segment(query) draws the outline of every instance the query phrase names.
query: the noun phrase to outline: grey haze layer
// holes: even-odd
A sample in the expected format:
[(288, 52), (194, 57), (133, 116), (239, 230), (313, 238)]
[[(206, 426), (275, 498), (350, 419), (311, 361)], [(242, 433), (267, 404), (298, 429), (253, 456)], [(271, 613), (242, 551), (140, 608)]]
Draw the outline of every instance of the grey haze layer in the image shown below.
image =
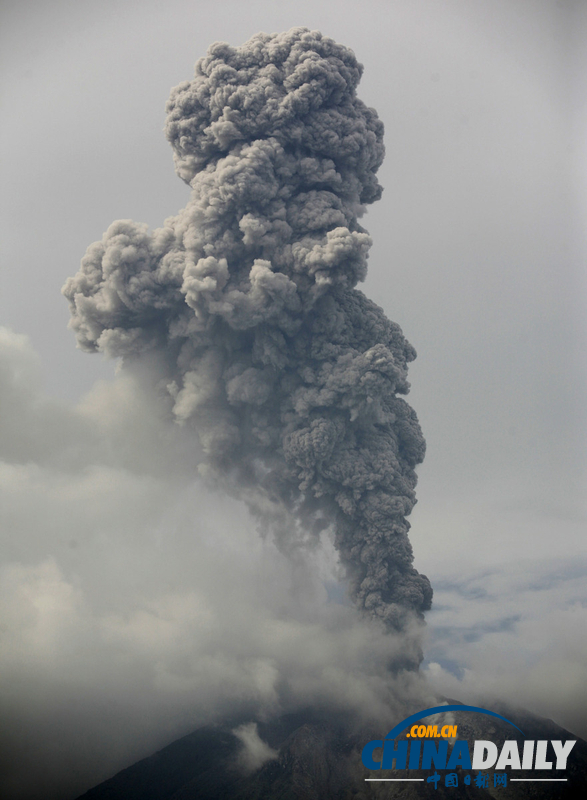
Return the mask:
[(130, 362), (151, 352), (163, 353), (169, 377), (166, 383), (177, 420), (197, 428), (210, 471), (250, 506), (286, 550), (330, 528), (349, 578), (352, 596), (359, 607), (392, 630), (404, 630), (432, 604), (429, 580), (414, 569), (407, 518), (415, 503), (416, 465), (424, 459), (425, 443), (414, 410), (399, 396), (408, 393), (407, 366), (416, 353), (395, 324), (354, 286), (365, 277), (370, 238), (357, 221), (365, 206), (382, 195), (375, 175), (384, 155), (382, 122), (355, 95), (362, 71), (352, 51), (314, 31), (298, 28), (276, 35), (258, 34), (240, 48), (217, 42), (196, 65), (194, 78), (173, 89), (168, 103), (166, 133), (173, 148), (177, 174), (193, 188), (188, 206), (151, 234), (144, 225), (127, 220), (113, 222), (101, 241), (90, 246), (75, 277), (69, 279), (63, 290), (71, 305), (71, 325), (83, 350), (103, 352)]

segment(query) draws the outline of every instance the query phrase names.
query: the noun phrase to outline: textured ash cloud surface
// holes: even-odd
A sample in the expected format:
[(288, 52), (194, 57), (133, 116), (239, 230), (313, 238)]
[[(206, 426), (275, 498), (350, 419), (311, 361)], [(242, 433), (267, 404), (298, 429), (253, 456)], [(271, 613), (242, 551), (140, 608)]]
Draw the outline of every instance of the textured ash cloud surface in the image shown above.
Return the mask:
[[(216, 42), (196, 65), (195, 78), (174, 88), (168, 102), (166, 132), (173, 148), (176, 170), (193, 191), (186, 209), (151, 234), (137, 222), (117, 221), (87, 252), (79, 272), (63, 288), (72, 310), (72, 325), (81, 348), (123, 357), (123, 363), (156, 351), (168, 365), (168, 390), (174, 398), (173, 412), (181, 423), (193, 423), (210, 463), (270, 529), (276, 528), (287, 549), (290, 538), (331, 527), (358, 606), (396, 630), (411, 626), (411, 614), (430, 609), (432, 593), (429, 582), (414, 569), (406, 517), (415, 503), (416, 466), (423, 460), (425, 445), (415, 413), (399, 395), (408, 393), (407, 365), (416, 355), (398, 327), (354, 286), (365, 277), (370, 238), (357, 221), (365, 206), (382, 195), (375, 174), (384, 156), (382, 122), (355, 94), (363, 70), (351, 50), (312, 30), (297, 28), (281, 34), (259, 34), (238, 48)], [(418, 661), (406, 644), (405, 662)]]
[[(386, 194), (369, 208), (365, 223), (373, 239), (365, 291), (399, 324), (420, 355), (410, 366), (411, 398), (427, 435), (427, 456), (419, 471), (419, 502), (410, 516), (417, 565), (435, 585), (435, 603), (427, 614), (426, 675), (460, 700), (480, 690), (519, 702), (585, 736), (586, 582), (581, 572), (585, 532), (585, 151), (585, 4), (568, 2), (377, 2), (237, 2), (45, 3), (23, 0), (3, 4), (3, 146), (10, 155), (2, 163), (3, 222), (2, 317), (14, 330), (30, 334), (49, 393), (76, 402), (98, 377), (112, 375), (111, 363), (73, 349), (60, 285), (76, 270), (87, 243), (99, 239), (114, 218), (132, 218), (156, 227), (170, 211), (186, 206), (189, 190), (174, 174), (162, 129), (169, 88), (192, 71), (194, 58), (217, 38), (240, 44), (256, 33), (307, 25), (351, 46), (365, 66), (359, 93), (384, 121), (387, 155), (378, 175)], [(186, 598), (195, 575), (215, 614), (234, 634), (203, 645), (213, 679), (218, 658), (235, 678), (228, 699), (264, 696), (269, 683), (247, 661), (234, 656), (252, 629), (255, 648), (281, 596), (291, 603), (282, 646), (310, 666), (301, 670), (318, 693), (329, 677), (320, 666), (333, 659), (353, 682), (358, 704), (370, 708), (380, 689), (363, 695), (358, 675), (379, 676), (393, 653), (352, 622), (352, 610), (335, 603), (357, 643), (346, 662), (339, 639), (324, 634), (333, 602), (344, 596), (330, 543), (306, 564), (324, 604), (308, 618), (299, 610), (305, 596), (276, 551), (261, 570), (262, 550), (242, 507), (194, 489), (194, 443), (159, 423), (125, 382), (93, 390), (84, 413), (45, 398), (31, 377), (31, 349), (10, 346), (12, 368), (22, 391), (0, 401), (8, 429), (2, 441), (2, 531), (4, 619), (3, 662), (2, 717), (16, 773), (41, 787), (72, 785), (85, 786), (197, 725), (199, 704), (219, 696), (201, 676), (202, 696), (191, 682), (187, 606), (194, 615), (197, 601)], [(195, 535), (213, 547), (200, 566), (194, 558)], [(241, 599), (268, 582), (267, 603)], [(246, 550), (251, 560), (247, 578), (235, 579)], [(244, 612), (231, 628), (230, 609), (241, 601)], [(286, 659), (266, 645), (266, 651), (282, 668)], [(311, 636), (304, 620), (318, 620)]]

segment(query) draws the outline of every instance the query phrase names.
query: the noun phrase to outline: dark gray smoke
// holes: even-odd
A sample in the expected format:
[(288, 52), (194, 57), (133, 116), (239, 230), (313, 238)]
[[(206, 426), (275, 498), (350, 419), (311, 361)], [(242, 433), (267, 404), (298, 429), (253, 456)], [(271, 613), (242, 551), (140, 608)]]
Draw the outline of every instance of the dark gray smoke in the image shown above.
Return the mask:
[(357, 605), (391, 629), (401, 630), (430, 607), (432, 594), (428, 579), (414, 570), (407, 517), (415, 504), (416, 465), (422, 461), (425, 445), (415, 413), (399, 395), (408, 393), (407, 366), (416, 353), (395, 324), (354, 286), (365, 277), (370, 238), (357, 221), (365, 206), (382, 195), (375, 175), (384, 155), (382, 122), (355, 95), (362, 71), (352, 51), (315, 32), (299, 27), (278, 35), (258, 34), (240, 48), (217, 42), (196, 65), (195, 78), (176, 87), (169, 98), (166, 132), (174, 151), (177, 174), (193, 188), (186, 208), (151, 234), (145, 226), (128, 220), (113, 222), (101, 241), (90, 246), (79, 271), (63, 288), (73, 313), (71, 323), (81, 348), (132, 360), (151, 350), (165, 354), (176, 419), (197, 428), (210, 470), (248, 503), (286, 548), (330, 527)]

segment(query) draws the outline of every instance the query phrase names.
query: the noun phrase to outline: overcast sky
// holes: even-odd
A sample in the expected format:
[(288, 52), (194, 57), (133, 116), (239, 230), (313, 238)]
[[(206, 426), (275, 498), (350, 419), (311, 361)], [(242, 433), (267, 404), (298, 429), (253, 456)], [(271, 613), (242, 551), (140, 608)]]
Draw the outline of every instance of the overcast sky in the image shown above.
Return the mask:
[(352, 48), (365, 68), (358, 94), (385, 122), (386, 159), (378, 174), (385, 193), (362, 220), (373, 239), (365, 290), (402, 329), (419, 354), (410, 372), (411, 397), (428, 443), (410, 532), (418, 570), (428, 575), (435, 591), (422, 665), (432, 687), (462, 701), (487, 693), (525, 706), (587, 737), (586, 368), (587, 5), (546, 0), (414, 0), (209, 2), (205, 0), (20, 2), (2, 5), (2, 271), (0, 356), (3, 634), (0, 699), (13, 798), (37, 797), (39, 781), (64, 800), (219, 712), (280, 706), (279, 684), (287, 675), (292, 696), (313, 698), (327, 691), (357, 707), (376, 708), (384, 663), (395, 643), (380, 641), (340, 599), (339, 574), (328, 542), (310, 556), (301, 552), (290, 563), (259, 536), (239, 505), (201, 487), (195, 471), (197, 446), (169, 422), (148, 391), (146, 374), (114, 377), (114, 364), (77, 351), (61, 286), (76, 271), (85, 249), (118, 217), (158, 226), (186, 203), (190, 189), (177, 178), (162, 128), (169, 89), (192, 75), (194, 63), (216, 39), (240, 45), (255, 33), (306, 25)]

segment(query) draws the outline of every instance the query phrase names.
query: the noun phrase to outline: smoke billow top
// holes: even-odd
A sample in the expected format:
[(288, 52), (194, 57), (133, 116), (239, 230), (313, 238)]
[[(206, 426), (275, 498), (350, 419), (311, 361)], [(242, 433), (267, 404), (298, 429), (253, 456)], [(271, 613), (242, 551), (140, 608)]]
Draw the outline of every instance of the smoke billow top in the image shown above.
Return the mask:
[(113, 222), (101, 241), (90, 245), (79, 272), (64, 285), (79, 347), (132, 361), (150, 352), (163, 353), (176, 419), (197, 429), (210, 474), (243, 499), (285, 550), (309, 541), (325, 529), (331, 530), (357, 606), (392, 630), (403, 631), (431, 605), (432, 592), (427, 578), (414, 570), (407, 518), (415, 502), (416, 466), (423, 459), (425, 444), (415, 413), (401, 396), (408, 392), (407, 366), (416, 353), (395, 324), (354, 286), (365, 277), (370, 238), (357, 221), (365, 206), (382, 195), (375, 175), (383, 159), (383, 124), (355, 95), (362, 71), (352, 51), (316, 32), (301, 28), (277, 35), (258, 34), (240, 48), (217, 42), (197, 64), (194, 78), (173, 89), (168, 103), (166, 133), (172, 146), (177, 174), (193, 188), (187, 207), (151, 234), (144, 225), (127, 220)]

